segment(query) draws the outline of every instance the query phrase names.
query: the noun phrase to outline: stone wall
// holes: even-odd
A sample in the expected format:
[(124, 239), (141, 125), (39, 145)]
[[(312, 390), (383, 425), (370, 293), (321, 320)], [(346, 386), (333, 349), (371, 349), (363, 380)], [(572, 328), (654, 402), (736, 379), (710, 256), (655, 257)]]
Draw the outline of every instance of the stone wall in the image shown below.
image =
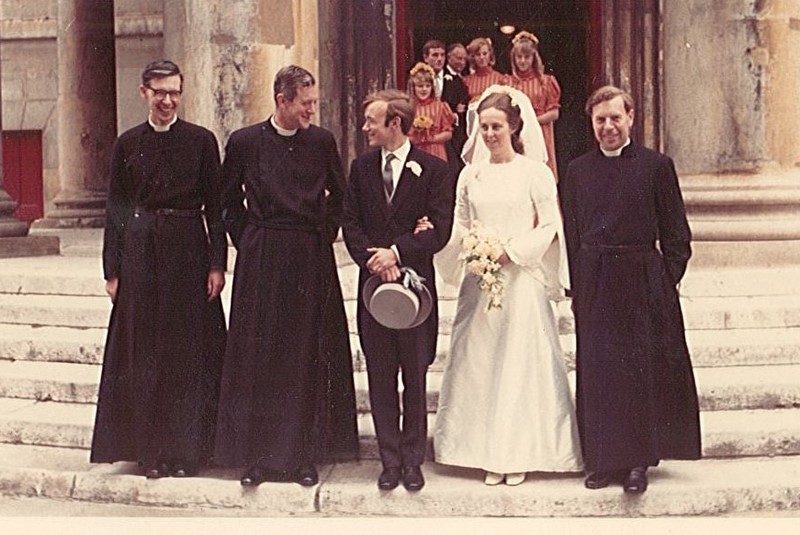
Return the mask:
[[(61, 188), (58, 174), (57, 81), (57, 57), (56, 28), (57, 0), (0, 0), (0, 56), (2, 60), (2, 113), (4, 130), (41, 130), (43, 138), (43, 161), (45, 213), (53, 209), (52, 201)], [(138, 92), (142, 67), (148, 62), (163, 57), (163, 46), (161, 32), (161, 0), (115, 0), (117, 47), (117, 101), (118, 132), (123, 131), (140, 122), (146, 117), (147, 109)], [(104, 93), (104, 88), (100, 84), (94, 88), (99, 106), (115, 97)]]

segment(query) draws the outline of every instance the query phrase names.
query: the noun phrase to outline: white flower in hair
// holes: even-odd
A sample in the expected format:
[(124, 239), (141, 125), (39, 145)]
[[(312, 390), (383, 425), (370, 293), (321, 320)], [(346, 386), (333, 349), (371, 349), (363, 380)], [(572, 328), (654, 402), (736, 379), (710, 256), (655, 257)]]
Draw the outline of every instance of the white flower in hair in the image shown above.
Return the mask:
[(422, 167), (421, 166), (418, 162), (414, 161), (408, 161), (405, 165), (406, 168), (410, 169), (413, 174), (418, 177), (421, 176), (422, 171)]

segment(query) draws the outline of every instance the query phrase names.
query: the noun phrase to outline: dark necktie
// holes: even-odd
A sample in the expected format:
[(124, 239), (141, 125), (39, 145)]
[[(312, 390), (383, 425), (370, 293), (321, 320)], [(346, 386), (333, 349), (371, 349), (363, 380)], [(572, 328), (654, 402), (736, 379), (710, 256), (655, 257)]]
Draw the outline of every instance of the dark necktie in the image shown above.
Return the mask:
[(391, 202), (391, 198), (393, 193), (394, 187), (393, 182), (393, 178), (392, 161), (397, 157), (392, 153), (388, 153), (385, 158), (385, 165), (384, 163), (382, 174), (384, 186), (387, 198), (387, 202)]

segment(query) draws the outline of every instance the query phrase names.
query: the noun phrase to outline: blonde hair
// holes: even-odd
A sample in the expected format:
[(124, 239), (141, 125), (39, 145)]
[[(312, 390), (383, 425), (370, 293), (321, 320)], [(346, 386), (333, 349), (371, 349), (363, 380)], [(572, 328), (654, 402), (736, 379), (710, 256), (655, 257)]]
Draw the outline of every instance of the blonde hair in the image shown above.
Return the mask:
[(484, 37), (476, 37), (467, 45), (466, 49), (469, 56), (470, 62), (474, 64), (474, 57), (479, 51), (482, 46), (487, 46), (490, 54), (489, 65), (494, 65), (496, 61), (495, 55), (491, 39)]
[(418, 63), (411, 69), (408, 81), (408, 92), (412, 97), (416, 99), (415, 84), (428, 83), (433, 86), (435, 72), (432, 67), (424, 63)]
[(522, 31), (516, 35), (512, 41), (512, 46), (510, 50), (510, 60), (512, 71), (516, 76), (517, 68), (515, 58), (517, 54), (524, 54), (533, 56), (532, 70), (540, 75), (544, 75), (544, 64), (538, 49), (539, 40), (535, 35), (528, 32)]

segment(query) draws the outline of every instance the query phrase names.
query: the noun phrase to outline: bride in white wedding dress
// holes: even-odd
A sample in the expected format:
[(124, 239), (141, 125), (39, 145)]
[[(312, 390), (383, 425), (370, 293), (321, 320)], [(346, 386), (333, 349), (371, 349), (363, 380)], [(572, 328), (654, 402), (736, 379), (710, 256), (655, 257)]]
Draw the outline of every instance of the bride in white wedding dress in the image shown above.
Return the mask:
[[(462, 277), (448, 358), (445, 368), (433, 437), (436, 462), (486, 470), (485, 484), (522, 484), (528, 472), (571, 472), (583, 470), (573, 402), (558, 337), (558, 331), (550, 299), (563, 293), (568, 281), (563, 231), (554, 178), (540, 157), (528, 158), (526, 154), (541, 154), (541, 134), (535, 135), (538, 124), (527, 96), (506, 86), (492, 86), (485, 91), (478, 106), (478, 120), (465, 150), (470, 150), (473, 162), (462, 171), (458, 182), (453, 233), (449, 245), (436, 257), (437, 267), (449, 283)], [(502, 267), (499, 272), (504, 289), (500, 308), (487, 309), (489, 294), (478, 287), (478, 276), (464, 271), (464, 263), (458, 260), (463, 238), (477, 222), (482, 232), (501, 242), (504, 249), (498, 260)]]

